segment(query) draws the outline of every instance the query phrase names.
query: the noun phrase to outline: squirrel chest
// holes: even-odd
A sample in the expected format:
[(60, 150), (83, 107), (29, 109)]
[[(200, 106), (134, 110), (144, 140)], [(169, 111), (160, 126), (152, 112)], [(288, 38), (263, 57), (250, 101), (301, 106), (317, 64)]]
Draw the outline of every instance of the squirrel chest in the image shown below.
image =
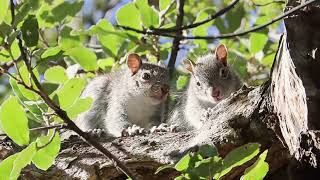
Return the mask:
[(128, 99), (127, 106), (127, 112), (128, 120), (137, 125), (144, 128), (149, 128), (149, 125), (150, 127), (152, 123), (151, 120), (155, 115), (157, 113), (158, 105), (150, 105), (152, 104), (151, 101), (153, 100), (148, 97), (136, 97)]

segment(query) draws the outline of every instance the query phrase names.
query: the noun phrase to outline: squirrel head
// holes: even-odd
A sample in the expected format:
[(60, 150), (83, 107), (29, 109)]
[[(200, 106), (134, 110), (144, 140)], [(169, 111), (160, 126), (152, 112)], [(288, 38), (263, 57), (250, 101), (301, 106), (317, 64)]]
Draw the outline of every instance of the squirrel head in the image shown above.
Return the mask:
[(129, 78), (133, 80), (128, 81), (129, 85), (129, 88), (132, 88), (131, 95), (137, 96), (141, 96), (145, 97), (150, 100), (154, 104), (158, 104), (166, 100), (169, 92), (169, 73), (167, 68), (163, 67), (163, 65), (157, 65), (145, 62), (143, 62), (138, 54), (132, 53), (127, 56), (127, 63), (129, 74)]
[(191, 75), (189, 88), (191, 88), (193, 95), (203, 102), (205, 102), (213, 105), (226, 98), (233, 92), (240, 88), (241, 82), (238, 77), (235, 73), (228, 65), (227, 60), (228, 56), (228, 52), (226, 46), (221, 43), (216, 49), (214, 53), (211, 52), (203, 56), (198, 58), (197, 63), (192, 62), (191, 60), (187, 59), (183, 61), (185, 67)]

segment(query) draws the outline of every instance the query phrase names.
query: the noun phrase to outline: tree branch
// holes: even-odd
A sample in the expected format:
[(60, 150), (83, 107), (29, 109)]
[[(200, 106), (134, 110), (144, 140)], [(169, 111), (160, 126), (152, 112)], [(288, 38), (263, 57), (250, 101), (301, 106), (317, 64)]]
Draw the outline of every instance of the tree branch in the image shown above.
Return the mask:
[[(76, 125), (69, 117), (66, 112), (66, 111), (63, 110), (51, 100), (51, 99), (45, 92), (39, 81), (32, 70), (31, 65), (29, 62), (26, 52), (25, 47), (24, 49), (21, 37), (21, 33), (17, 36), (18, 44), (21, 53), (22, 59), (27, 67), (29, 74), (35, 85), (38, 90), (37, 90), (33, 87), (29, 87), (30, 90), (38, 94), (44, 101), (67, 125), (66, 127), (71, 130), (75, 132), (85, 140), (86, 142), (94, 147), (102, 153), (112, 161), (115, 167), (122, 171), (125, 174), (133, 179), (135, 179), (136, 176), (119, 160), (111, 153), (106, 149), (98, 142), (88, 133), (84, 132), (76, 126)], [(11, 14), (14, 14), (14, 5), (13, 0), (10, 0), (11, 4)], [(25, 84), (22, 79), (21, 83)], [(11, 17), (14, 18), (14, 16)]]
[[(173, 43), (170, 57), (168, 65), (170, 77), (172, 78), (172, 76), (176, 60), (179, 49), (180, 42), (182, 39), (181, 40), (182, 34), (182, 30), (178, 30), (176, 33), (176, 37), (173, 39)], [(176, 4), (177, 12), (176, 27), (180, 28), (183, 25), (184, 9), (183, 10), (184, 6), (185, 0), (177, 0)]]
[[(29, 129), (29, 131), (39, 131), (53, 129), (61, 129), (66, 127), (66, 124), (55, 124), (57, 125), (46, 126), (40, 127)], [(0, 137), (4, 136), (8, 136), (4, 133), (2, 133), (1, 135), (0, 133)]]
[(240, 0), (234, 0), (231, 4), (224, 8), (220, 10), (206, 19), (202, 21), (188, 25), (180, 27), (177, 26), (173, 28), (161, 29), (151, 29), (155, 31), (170, 32), (174, 32), (183, 30), (187, 29), (191, 29), (197, 27), (213, 20), (231, 10), (239, 1)]
[(221, 39), (233, 38), (234, 37), (241, 36), (245, 35), (249, 33), (258, 31), (282, 19), (292, 14), (296, 11), (305, 7), (306, 6), (318, 1), (320, 0), (310, 0), (310, 1), (295, 7), (281, 15), (271, 20), (264, 24), (257, 26), (253, 27), (250, 29), (243, 31), (235, 33), (228, 33), (215, 36), (189, 36), (175, 35), (168, 33), (149, 30), (140, 30), (133, 28), (125, 26), (117, 26), (127, 30), (128, 30), (143, 34), (152, 35), (159, 35), (165, 37), (176, 38), (180, 38), (181, 40), (186, 39), (204, 39), (208, 40)]

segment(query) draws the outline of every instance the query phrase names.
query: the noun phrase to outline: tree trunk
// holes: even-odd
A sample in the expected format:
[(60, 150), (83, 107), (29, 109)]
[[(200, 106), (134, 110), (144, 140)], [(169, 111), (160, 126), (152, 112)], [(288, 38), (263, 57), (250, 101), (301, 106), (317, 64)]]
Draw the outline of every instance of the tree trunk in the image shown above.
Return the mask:
[[(274, 179), (289, 179), (287, 172), (299, 174), (291, 177), (295, 179), (302, 178), (307, 179), (307, 176), (318, 172), (314, 167), (319, 167), (320, 157), (320, 130), (320, 75), (320, 6), (318, 2), (299, 11), (284, 20), (286, 31), (282, 37), (269, 80), (259, 87), (251, 88), (244, 87), (227, 99), (223, 101), (213, 108), (205, 119), (204, 127), (199, 131), (171, 133), (168, 132), (149, 134), (143, 136), (127, 137), (112, 139), (101, 138), (101, 143), (130, 168), (140, 175), (144, 179), (172, 179), (178, 173), (169, 169), (154, 175), (155, 170), (162, 164), (174, 161), (179, 153), (177, 149), (182, 152), (202, 143), (213, 144), (218, 148), (219, 153), (223, 156), (236, 147), (249, 142), (259, 142), (262, 149), (269, 149), (267, 160), (270, 168), (267, 178)], [(77, 138), (63, 143), (63, 149), (57, 159), (55, 165), (46, 172), (38, 170), (33, 167), (26, 168), (22, 173), (22, 179), (70, 179), (74, 178), (83, 179), (125, 179), (124, 175), (117, 171), (109, 160), (92, 147)], [(247, 163), (243, 166), (232, 170), (225, 179), (234, 179), (240, 177), (245, 169), (251, 163)], [(298, 1), (292, 0), (287, 5), (286, 10), (298, 5)], [(299, 163), (290, 163), (292, 158)], [(0, 150), (4, 153), (4, 146)]]

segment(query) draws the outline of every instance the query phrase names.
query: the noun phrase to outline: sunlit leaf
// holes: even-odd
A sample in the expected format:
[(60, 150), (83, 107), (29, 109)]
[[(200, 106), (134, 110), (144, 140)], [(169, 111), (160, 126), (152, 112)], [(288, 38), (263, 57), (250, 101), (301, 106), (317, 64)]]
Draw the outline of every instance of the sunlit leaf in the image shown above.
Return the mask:
[(66, 26), (62, 29), (61, 34), (59, 41), (59, 45), (62, 50), (67, 51), (70, 49), (81, 46), (82, 44), (80, 40), (79, 36), (72, 36), (71, 33), (72, 29), (71, 28)]
[(186, 170), (189, 166), (189, 161), (190, 163), (191, 158), (190, 154), (187, 154), (176, 163), (175, 168), (176, 170), (181, 172), (182, 171)]
[(141, 21), (145, 27), (157, 27), (159, 24), (159, 16), (157, 12), (152, 8), (149, 6), (148, 1), (149, 0), (136, 0), (135, 2), (140, 12)]
[(18, 156), (18, 153), (17, 153), (15, 154), (14, 154), (10, 156), (3, 160), (0, 164), (0, 179), (3, 180), (1, 179), (5, 180), (10, 179), (10, 174), (13, 168), (14, 162)]
[(167, 8), (168, 5), (170, 4), (171, 0), (160, 0), (159, 2), (159, 6), (161, 11)]
[(21, 146), (26, 145), (29, 143), (29, 133), (28, 120), (24, 111), (24, 110), (19, 103), (16, 97), (12, 96), (11, 96), (1, 105), (0, 112), (0, 120), (1, 126), (4, 132), (16, 143)]
[(79, 97), (86, 84), (86, 82), (84, 79), (78, 78), (75, 78), (68, 80), (61, 89), (58, 90), (57, 94), (60, 106), (62, 109), (66, 109), (70, 107)]
[(265, 162), (265, 161), (267, 154), (268, 150), (265, 150), (259, 157), (257, 161), (251, 166), (246, 169), (243, 176), (240, 178), (243, 180), (259, 179), (263, 180), (269, 170), (269, 166), (267, 162)]
[(9, 9), (9, 0), (3, 0), (1, 1), (0, 12), (0, 24), (1, 24), (5, 17)]
[(100, 68), (105, 70), (106, 69), (111, 68), (115, 62), (113, 58), (106, 58), (104, 59), (99, 59), (97, 63)]
[(51, 68), (47, 69), (44, 75), (45, 79), (48, 81), (56, 83), (63, 83), (68, 80), (68, 78), (65, 72), (65, 69), (63, 67), (59, 66), (55, 66), (53, 67), (49, 67)]
[(29, 164), (30, 164), (32, 159), (36, 152), (36, 146), (34, 142), (33, 142), (26, 148), (20, 152), (19, 151), (18, 155), (14, 161), (13, 167), (10, 174), (10, 179), (16, 179), (19, 177), (21, 170)]
[(80, 64), (82, 68), (88, 71), (92, 71), (96, 69), (97, 67), (97, 59), (96, 54), (87, 48), (83, 47), (74, 47), (76, 48), (69, 49), (65, 54), (70, 56), (73, 60)]
[(187, 84), (189, 78), (187, 77), (189, 76), (181, 75), (180, 75), (177, 81), (177, 85), (176, 86), (177, 90), (181, 90), (184, 89), (184, 88)]
[(42, 59), (57, 55), (61, 50), (62, 49), (58, 46), (56, 47), (51, 47), (47, 49), (46, 50), (41, 56), (41, 58), (44, 58)]
[(68, 115), (71, 119), (75, 119), (77, 116), (77, 115), (90, 109), (91, 106), (93, 102), (92, 98), (85, 98), (83, 99), (78, 99), (71, 107), (66, 110)]
[[(32, 160), (32, 161), (36, 166), (38, 168), (43, 170), (47, 170), (54, 162), (55, 159), (59, 153), (61, 144), (60, 137), (58, 132), (56, 132), (51, 142), (49, 144), (49, 141), (52, 135), (53, 135), (53, 130), (49, 131), (48, 135), (46, 136), (39, 137), (36, 141), (37, 145), (38, 146), (42, 147), (40, 150), (38, 150)], [(46, 145), (47, 146), (43, 147), (42, 146)]]
[(259, 51), (263, 50), (263, 49), (266, 44), (268, 40), (268, 36), (266, 34), (262, 33), (255, 32), (250, 34), (250, 52), (255, 53), (259, 52)]
[(232, 170), (232, 168), (239, 166), (247, 162), (253, 158), (259, 153), (259, 149), (260, 145), (257, 143), (249, 143), (232, 150), (223, 160), (223, 169), (219, 174), (218, 176), (221, 177), (223, 176)]

